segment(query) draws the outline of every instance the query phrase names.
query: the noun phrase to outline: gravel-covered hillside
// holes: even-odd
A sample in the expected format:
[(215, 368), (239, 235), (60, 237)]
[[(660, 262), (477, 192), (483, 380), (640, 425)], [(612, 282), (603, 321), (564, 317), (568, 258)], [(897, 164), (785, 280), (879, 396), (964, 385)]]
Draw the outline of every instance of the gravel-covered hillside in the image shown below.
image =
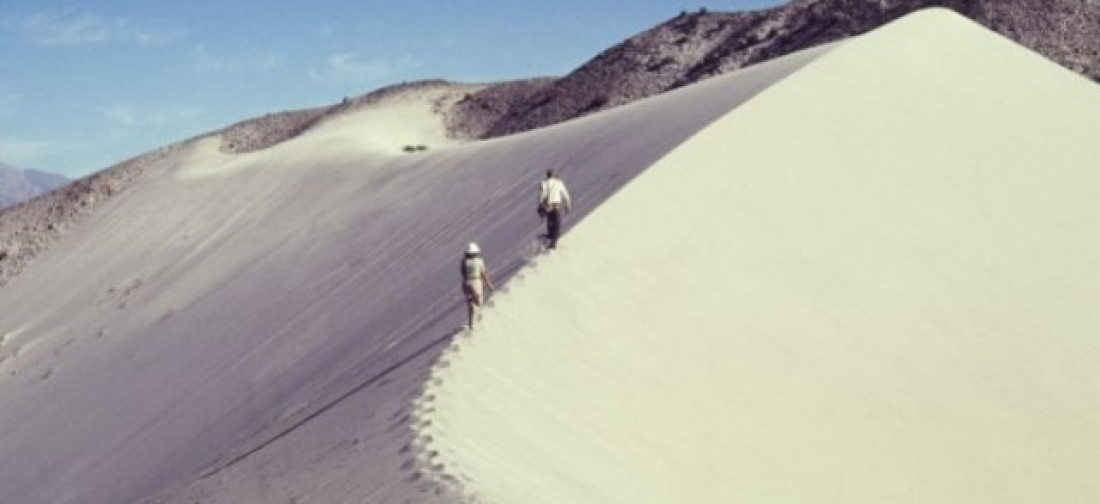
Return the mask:
[(784, 6), (764, 11), (736, 13), (684, 12), (670, 20), (610, 48), (570, 74), (512, 102), (493, 106), (502, 113), (483, 136), (494, 137), (539, 128), (653, 95), (710, 77), (797, 51), (866, 32), (919, 9), (938, 6), (950, 8), (1091, 79), (1100, 81), (1100, 3), (1095, 0), (796, 0)]

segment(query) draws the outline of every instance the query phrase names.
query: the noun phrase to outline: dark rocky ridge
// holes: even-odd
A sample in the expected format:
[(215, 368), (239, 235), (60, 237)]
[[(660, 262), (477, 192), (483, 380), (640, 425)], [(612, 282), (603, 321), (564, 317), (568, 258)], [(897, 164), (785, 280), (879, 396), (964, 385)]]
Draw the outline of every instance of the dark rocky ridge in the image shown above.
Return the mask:
[(527, 80), (511, 81), (489, 85), (478, 91), (467, 94), (450, 109), (445, 112), (447, 128), (451, 136), (460, 139), (477, 139), (491, 137), (490, 131), (504, 115), (508, 113), (513, 104), (524, 102), (557, 82), (556, 78), (538, 78)]
[(605, 51), (570, 74), (525, 97), (519, 95), (511, 102), (493, 107), (504, 112), (481, 137), (495, 137), (543, 127), (640, 99), (760, 62), (870, 31), (912, 12), (929, 7), (948, 7), (1080, 74), (1100, 83), (1100, 3), (1093, 0), (796, 0), (784, 6), (762, 11), (734, 13), (686, 12)]

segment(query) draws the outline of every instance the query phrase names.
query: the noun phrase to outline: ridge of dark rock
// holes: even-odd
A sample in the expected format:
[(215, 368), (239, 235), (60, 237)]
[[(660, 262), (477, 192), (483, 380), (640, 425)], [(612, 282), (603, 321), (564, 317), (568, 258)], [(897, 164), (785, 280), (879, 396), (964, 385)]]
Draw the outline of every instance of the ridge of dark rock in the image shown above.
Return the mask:
[[(933, 7), (949, 8), (1088, 78), (1100, 82), (1100, 4), (1092, 0), (796, 0), (784, 6), (761, 11), (725, 13), (684, 12), (605, 51), (567, 75), (513, 101), (486, 108), (501, 112), (481, 138), (501, 136), (548, 126), (650, 96), (791, 53), (865, 33), (918, 10)], [(486, 102), (490, 97), (474, 96), (472, 100)]]

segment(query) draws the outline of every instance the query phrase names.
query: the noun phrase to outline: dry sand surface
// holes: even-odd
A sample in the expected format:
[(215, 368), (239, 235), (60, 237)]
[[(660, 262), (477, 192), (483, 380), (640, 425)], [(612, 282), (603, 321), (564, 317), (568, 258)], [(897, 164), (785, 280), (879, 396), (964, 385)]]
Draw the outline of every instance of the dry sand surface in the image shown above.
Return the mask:
[(1100, 87), (946, 10), (929, 10), (844, 43), (691, 137), (603, 204), (566, 236), (560, 249), (521, 272), (486, 314), (485, 327), (449, 345), (420, 401), (419, 430), (439, 479), (454, 482), (479, 503), (843, 502), (848, 503), (1079, 503), (1100, 501), (1100, 313), (1093, 304), (1100, 294), (1099, 160)]
[[(437, 91), (395, 93), (327, 117), (308, 132), (254, 152), (230, 155), (218, 136), (179, 144), (141, 162), (139, 183), (102, 201), (0, 292), (0, 503), (399, 503), (892, 502), (1091, 502), (1100, 500), (1100, 391), (1097, 299), (1098, 191), (1098, 86), (947, 11), (927, 11), (841, 45), (811, 50), (557, 126), (481, 142), (449, 141)], [(535, 184), (550, 167), (563, 173), (578, 207), (559, 251), (530, 260), (539, 225), (533, 206)], [(478, 240), (502, 289), (476, 334), (454, 338), (464, 314), (458, 283), (458, 258), (469, 240)]]
[[(503, 282), (526, 262), (540, 225), (533, 206), (535, 185), (547, 168), (558, 169), (573, 187), (576, 222), (645, 168), (706, 125), (826, 51), (819, 49), (601, 114), (522, 135), (466, 144), (446, 140), (437, 97), (397, 94), (366, 107), (328, 118), (307, 133), (255, 152), (229, 154), (218, 136), (184, 143), (142, 164), (140, 183), (102, 202), (0, 291), (0, 502), (30, 504), (150, 502), (225, 503), (264, 502), (455, 502), (452, 483), (429, 478), (414, 409), (432, 365), (464, 316), (456, 263), (468, 240), (480, 242), (495, 276)], [(426, 150), (404, 153), (405, 145), (425, 145)]]

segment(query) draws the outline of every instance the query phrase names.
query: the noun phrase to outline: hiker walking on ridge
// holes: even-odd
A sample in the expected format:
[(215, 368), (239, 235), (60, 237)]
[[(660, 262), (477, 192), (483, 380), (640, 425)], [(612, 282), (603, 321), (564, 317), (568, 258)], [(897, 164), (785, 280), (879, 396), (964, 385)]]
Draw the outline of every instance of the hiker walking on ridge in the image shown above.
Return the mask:
[(480, 319), (479, 309), (483, 306), (486, 296), (485, 290), (486, 286), (490, 292), (494, 290), (488, 270), (483, 259), (480, 254), (480, 249), (476, 243), (470, 242), (461, 263), (461, 271), (463, 280), (462, 289), (466, 298), (468, 313), (468, 327), (472, 329), (476, 319)]
[(547, 230), (545, 237), (547, 248), (554, 249), (560, 236), (562, 219), (571, 209), (571, 200), (567, 189), (563, 181), (556, 176), (555, 171), (551, 169), (547, 171), (546, 176), (540, 183), (538, 193), (538, 212), (541, 217), (546, 220)]

